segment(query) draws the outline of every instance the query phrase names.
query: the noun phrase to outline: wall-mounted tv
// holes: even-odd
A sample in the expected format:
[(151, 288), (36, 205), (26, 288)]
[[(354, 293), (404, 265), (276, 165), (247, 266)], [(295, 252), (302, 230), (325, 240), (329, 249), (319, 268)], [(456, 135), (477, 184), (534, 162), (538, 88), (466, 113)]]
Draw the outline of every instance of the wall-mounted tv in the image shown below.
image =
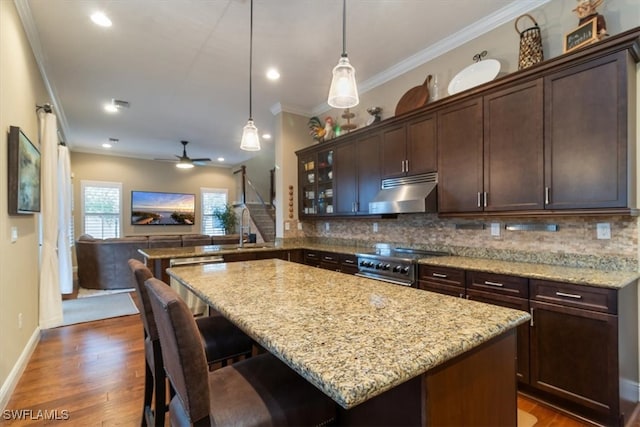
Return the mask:
[(131, 191), (131, 225), (194, 225), (195, 219), (195, 194), (173, 193), (142, 191)]

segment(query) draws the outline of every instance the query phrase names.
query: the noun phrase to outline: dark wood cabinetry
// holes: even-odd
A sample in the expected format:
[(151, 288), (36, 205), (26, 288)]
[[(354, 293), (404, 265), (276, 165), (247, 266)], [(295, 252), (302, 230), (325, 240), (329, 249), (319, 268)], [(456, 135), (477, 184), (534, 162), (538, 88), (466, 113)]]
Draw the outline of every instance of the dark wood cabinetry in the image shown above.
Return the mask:
[(336, 204), (334, 212), (338, 215), (369, 215), (368, 205), (380, 189), (380, 133), (362, 135), (361, 137), (348, 140), (336, 147), (335, 178), (335, 190)]
[(436, 114), (430, 113), (402, 123), (390, 129), (384, 130), (382, 134), (382, 179), (399, 177), (433, 172), (437, 171), (437, 151)]
[(623, 425), (629, 418), (637, 400), (638, 362), (638, 335), (637, 284), (629, 285), (621, 289), (608, 289), (541, 280), (530, 280), (532, 313), (531, 342), (531, 386), (543, 393), (543, 397), (606, 425)]
[(352, 254), (348, 254), (304, 249), (304, 263), (308, 265), (329, 270), (350, 274), (354, 274), (358, 272), (357, 261), (357, 257)]
[(465, 297), (465, 272), (461, 270), (443, 267), (420, 265), (418, 269), (418, 288), (421, 289), (459, 297)]
[(607, 208), (627, 207), (627, 161), (628, 115), (630, 104), (629, 96), (635, 96), (635, 76), (630, 66), (631, 61), (627, 52), (623, 51), (568, 68), (545, 77), (545, 172), (546, 206), (551, 209)]

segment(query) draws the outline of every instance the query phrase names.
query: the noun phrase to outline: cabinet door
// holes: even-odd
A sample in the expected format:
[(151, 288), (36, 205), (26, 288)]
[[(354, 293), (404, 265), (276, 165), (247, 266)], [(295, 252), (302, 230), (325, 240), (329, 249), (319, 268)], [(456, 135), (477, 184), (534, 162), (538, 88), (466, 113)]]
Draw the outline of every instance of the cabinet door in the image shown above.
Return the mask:
[(547, 209), (627, 207), (627, 147), (628, 129), (627, 116), (628, 102), (627, 53), (619, 52), (545, 77), (545, 185), (548, 190)]
[(335, 186), (334, 203), (334, 213), (340, 215), (353, 215), (355, 212), (355, 204), (357, 200), (357, 187), (356, 154), (356, 145), (354, 140), (336, 147), (335, 152), (334, 169), (335, 175), (334, 180)]
[(617, 340), (617, 319), (614, 315), (573, 308), (555, 304), (530, 301), (533, 316), (531, 332), (531, 385), (543, 391), (581, 405), (589, 410), (589, 416), (594, 416), (608, 424), (617, 424), (618, 403)]
[(439, 154), (438, 169), (438, 211), (444, 213), (483, 211), (481, 196), (483, 172), (482, 167), (482, 145), (483, 135), (482, 110), (483, 106), (481, 98), (476, 98), (444, 109), (438, 112), (438, 150)]
[(299, 158), (299, 166), (298, 170), (299, 184), (299, 216), (303, 217), (307, 215), (311, 215), (316, 213), (316, 180), (317, 176), (316, 171), (316, 157), (315, 153), (311, 153)]
[(403, 124), (393, 128), (382, 132), (382, 179), (405, 176), (405, 160), (407, 159), (406, 148), (406, 132), (405, 125)]
[(530, 82), (488, 95), (484, 97), (484, 183), (485, 211), (534, 210), (544, 208), (543, 170), (543, 92), (542, 79)]
[(431, 113), (429, 116), (419, 118), (407, 124), (407, 139), (406, 143), (407, 155), (407, 174), (412, 175), (434, 172), (437, 170), (437, 138), (436, 115)]
[(369, 214), (369, 204), (381, 189), (380, 164), (381, 159), (380, 154), (381, 138), (379, 133), (368, 136), (357, 141), (357, 163), (358, 185), (358, 194), (356, 208), (357, 214)]

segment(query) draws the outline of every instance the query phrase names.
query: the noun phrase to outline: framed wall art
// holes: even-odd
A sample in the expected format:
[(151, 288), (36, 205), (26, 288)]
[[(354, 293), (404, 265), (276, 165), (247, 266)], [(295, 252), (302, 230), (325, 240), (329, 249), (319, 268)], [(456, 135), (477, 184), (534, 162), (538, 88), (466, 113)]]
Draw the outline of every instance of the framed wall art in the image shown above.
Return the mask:
[(19, 127), (10, 126), (8, 137), (8, 210), (10, 215), (29, 214), (40, 212), (41, 206), (41, 155), (39, 149), (30, 140)]

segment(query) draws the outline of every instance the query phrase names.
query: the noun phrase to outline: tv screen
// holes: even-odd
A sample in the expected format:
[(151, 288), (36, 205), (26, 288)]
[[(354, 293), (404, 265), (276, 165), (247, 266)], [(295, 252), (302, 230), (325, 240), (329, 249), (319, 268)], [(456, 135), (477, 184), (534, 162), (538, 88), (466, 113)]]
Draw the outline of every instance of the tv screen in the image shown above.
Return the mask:
[(131, 191), (131, 225), (193, 225), (195, 221), (195, 194), (138, 191)]

